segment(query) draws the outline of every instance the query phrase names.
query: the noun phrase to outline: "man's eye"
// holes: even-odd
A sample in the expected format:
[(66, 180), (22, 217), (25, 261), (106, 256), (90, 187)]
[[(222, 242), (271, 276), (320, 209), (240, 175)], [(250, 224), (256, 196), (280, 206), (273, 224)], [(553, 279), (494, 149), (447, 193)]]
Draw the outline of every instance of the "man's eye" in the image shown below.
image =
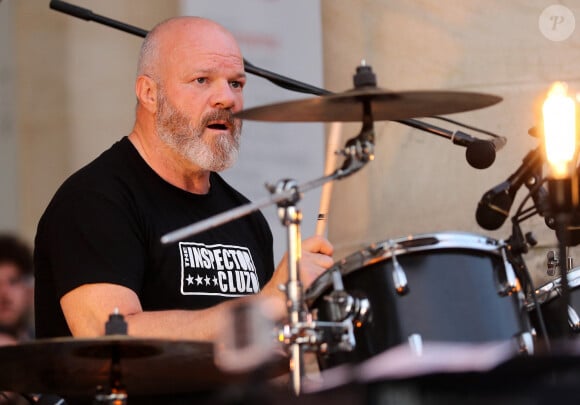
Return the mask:
[(200, 84), (206, 83), (207, 79), (203, 77), (195, 79), (196, 82)]
[(232, 87), (235, 88), (243, 88), (243, 83), (239, 81), (232, 81), (231, 84)]

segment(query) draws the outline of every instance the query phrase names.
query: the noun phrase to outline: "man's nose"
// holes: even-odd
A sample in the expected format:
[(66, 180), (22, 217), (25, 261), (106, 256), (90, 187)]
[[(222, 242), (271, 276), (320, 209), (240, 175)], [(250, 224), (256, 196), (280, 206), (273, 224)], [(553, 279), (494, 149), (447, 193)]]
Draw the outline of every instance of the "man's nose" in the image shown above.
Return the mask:
[(215, 83), (214, 90), (211, 99), (211, 103), (212, 107), (220, 108), (225, 109), (232, 109), (235, 105), (238, 97), (232, 88), (230, 82), (220, 82)]

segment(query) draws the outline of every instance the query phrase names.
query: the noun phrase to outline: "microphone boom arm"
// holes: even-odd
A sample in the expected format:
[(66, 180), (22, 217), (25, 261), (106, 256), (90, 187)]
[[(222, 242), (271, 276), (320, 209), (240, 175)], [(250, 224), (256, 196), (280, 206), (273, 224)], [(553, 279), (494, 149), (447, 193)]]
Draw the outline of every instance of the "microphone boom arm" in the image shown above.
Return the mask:
[[(61, 0), (51, 0), (49, 6), (52, 9), (87, 21), (91, 21), (141, 37), (145, 38), (149, 31), (91, 12), (91, 10), (68, 3)], [(289, 78), (256, 66), (244, 59), (244, 65), (245, 71), (267, 80), (282, 88), (292, 91), (316, 95), (330, 95), (335, 93), (328, 90), (324, 89)], [(395, 121), (400, 123), (432, 134), (450, 139), (453, 141), (454, 133), (439, 127), (414, 119), (406, 119)]]

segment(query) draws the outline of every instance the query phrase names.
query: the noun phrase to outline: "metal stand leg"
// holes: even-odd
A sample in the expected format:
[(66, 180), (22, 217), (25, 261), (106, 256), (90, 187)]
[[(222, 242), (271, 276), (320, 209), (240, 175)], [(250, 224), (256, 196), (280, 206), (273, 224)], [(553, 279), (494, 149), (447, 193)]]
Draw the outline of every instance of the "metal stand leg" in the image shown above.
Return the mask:
[[(292, 198), (279, 204), (278, 213), (280, 219), (282, 223), (287, 229), (288, 256), (288, 280), (284, 288), (287, 298), (286, 302), (289, 318), (289, 325), (290, 329), (294, 329), (306, 320), (303, 295), (303, 288), (300, 279), (301, 237), (300, 227), (302, 216), (301, 212), (294, 204), (299, 198), (298, 188), (296, 182), (291, 180), (281, 180), (276, 187), (276, 192), (281, 192), (291, 190), (295, 191)], [(303, 373), (303, 349), (299, 342), (295, 341), (291, 343), (289, 348), (291, 356), (290, 364), (291, 380), (291, 387), (296, 396), (301, 392), (301, 380)]]

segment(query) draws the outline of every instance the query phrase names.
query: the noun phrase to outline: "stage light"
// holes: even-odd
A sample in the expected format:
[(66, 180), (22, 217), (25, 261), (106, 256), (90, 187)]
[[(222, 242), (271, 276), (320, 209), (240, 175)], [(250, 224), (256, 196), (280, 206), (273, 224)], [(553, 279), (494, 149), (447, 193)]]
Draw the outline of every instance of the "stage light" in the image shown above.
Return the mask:
[(571, 177), (575, 171), (576, 145), (576, 108), (574, 98), (567, 96), (567, 85), (562, 82), (556, 82), (552, 86), (544, 103), (542, 109), (543, 115), (544, 137), (546, 157), (550, 168), (550, 177), (554, 179), (563, 179)]
[(558, 312), (558, 322), (563, 330), (567, 330), (569, 323), (569, 305), (570, 299), (569, 282), (565, 265), (568, 261), (567, 248), (571, 243), (570, 226), (574, 224), (574, 220), (578, 207), (578, 180), (576, 164), (577, 155), (576, 126), (576, 109), (575, 100), (567, 95), (567, 84), (560, 82), (555, 82), (552, 86), (542, 107), (544, 144), (547, 162), (550, 169), (548, 180), (548, 188), (550, 208), (554, 217), (558, 242), (559, 259), (562, 264), (562, 281), (560, 294), (562, 298)]

